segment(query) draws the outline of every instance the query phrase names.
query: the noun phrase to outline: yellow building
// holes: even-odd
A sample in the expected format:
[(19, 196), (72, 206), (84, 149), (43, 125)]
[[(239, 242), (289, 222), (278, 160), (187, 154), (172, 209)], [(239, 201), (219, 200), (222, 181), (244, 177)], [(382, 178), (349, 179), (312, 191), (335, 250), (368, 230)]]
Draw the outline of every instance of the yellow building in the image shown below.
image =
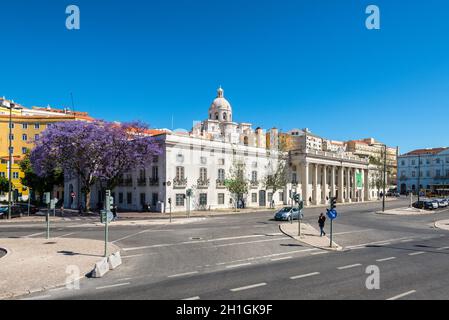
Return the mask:
[[(13, 189), (19, 200), (27, 200), (29, 196), (29, 190), (21, 184), (21, 179), (24, 175), (19, 166), (27, 151), (32, 149), (36, 140), (38, 140), (40, 135), (46, 128), (50, 124), (63, 121), (72, 121), (77, 120), (90, 121), (94, 120), (86, 113), (82, 112), (74, 112), (67, 109), (40, 108), (38, 107), (26, 108), (18, 104), (4, 98), (0, 98), (0, 175), (9, 178), (9, 155), (8, 151), (9, 145), (9, 130), (10, 116), (12, 121), (12, 132), (11, 136), (13, 161), (11, 169)], [(7, 200), (7, 193), (5, 194), (0, 194), (0, 200)]]

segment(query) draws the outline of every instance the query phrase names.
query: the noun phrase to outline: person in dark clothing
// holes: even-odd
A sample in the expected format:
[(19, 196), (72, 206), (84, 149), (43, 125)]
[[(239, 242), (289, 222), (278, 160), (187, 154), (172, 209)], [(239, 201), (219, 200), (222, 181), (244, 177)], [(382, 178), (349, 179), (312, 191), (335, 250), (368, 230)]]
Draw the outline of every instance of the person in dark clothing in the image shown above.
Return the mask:
[(117, 209), (116, 205), (113, 204), (111, 208), (111, 209), (113, 216), (113, 221), (117, 220)]
[(322, 212), (319, 217), (318, 222), (320, 229), (320, 237), (324, 236), (327, 234), (324, 231), (324, 229), (326, 218)]

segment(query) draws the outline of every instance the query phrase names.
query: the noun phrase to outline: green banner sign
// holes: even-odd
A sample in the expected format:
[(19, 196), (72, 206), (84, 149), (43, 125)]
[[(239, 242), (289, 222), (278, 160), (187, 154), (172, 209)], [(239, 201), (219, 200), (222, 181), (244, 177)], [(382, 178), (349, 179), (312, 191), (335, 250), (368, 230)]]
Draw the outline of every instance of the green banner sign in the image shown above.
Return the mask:
[(363, 189), (363, 186), (362, 173), (356, 173), (356, 184), (358, 189)]

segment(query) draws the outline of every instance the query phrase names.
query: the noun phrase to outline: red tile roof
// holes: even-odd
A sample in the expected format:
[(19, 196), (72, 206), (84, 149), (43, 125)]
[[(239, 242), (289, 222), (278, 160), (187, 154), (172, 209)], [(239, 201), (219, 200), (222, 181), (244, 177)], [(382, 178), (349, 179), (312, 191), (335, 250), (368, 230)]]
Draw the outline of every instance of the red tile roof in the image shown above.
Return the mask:
[(449, 149), (449, 148), (435, 148), (431, 149), (420, 149), (414, 150), (410, 152), (405, 154), (406, 155), (421, 155), (432, 154), (434, 155), (446, 150)]

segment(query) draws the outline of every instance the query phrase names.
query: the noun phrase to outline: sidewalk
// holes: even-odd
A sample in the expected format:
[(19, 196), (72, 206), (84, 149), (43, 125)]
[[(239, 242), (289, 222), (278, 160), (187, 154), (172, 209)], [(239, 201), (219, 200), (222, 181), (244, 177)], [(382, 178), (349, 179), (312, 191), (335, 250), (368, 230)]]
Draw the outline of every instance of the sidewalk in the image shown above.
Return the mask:
[[(95, 240), (62, 238), (54, 239), (32, 239), (28, 238), (12, 239), (0, 239), (0, 248), (7, 249), (7, 254), (0, 258), (0, 299), (10, 298), (64, 285), (66, 284), (66, 279), (74, 280), (73, 270), (79, 270), (79, 276), (75, 278), (82, 278), (91, 271), (93, 270), (95, 263), (102, 259), (104, 252), (104, 242)], [(112, 253), (119, 251), (119, 247), (109, 243), (109, 252)]]
[(378, 214), (393, 215), (424, 215), (433, 214), (434, 212), (426, 210), (417, 209), (417, 208), (404, 207), (402, 208), (398, 208), (389, 210), (385, 210), (385, 212), (379, 211), (375, 212)]
[(295, 220), (293, 224), (289, 223), (284, 223), (279, 226), (281, 231), (286, 235), (296, 240), (317, 248), (325, 250), (337, 251), (341, 251), (343, 248), (334, 242), (333, 241), (332, 248), (330, 246), (330, 239), (326, 236), (320, 237), (320, 232), (313, 227), (307, 223), (301, 222), (301, 237), (298, 236), (298, 222)]

